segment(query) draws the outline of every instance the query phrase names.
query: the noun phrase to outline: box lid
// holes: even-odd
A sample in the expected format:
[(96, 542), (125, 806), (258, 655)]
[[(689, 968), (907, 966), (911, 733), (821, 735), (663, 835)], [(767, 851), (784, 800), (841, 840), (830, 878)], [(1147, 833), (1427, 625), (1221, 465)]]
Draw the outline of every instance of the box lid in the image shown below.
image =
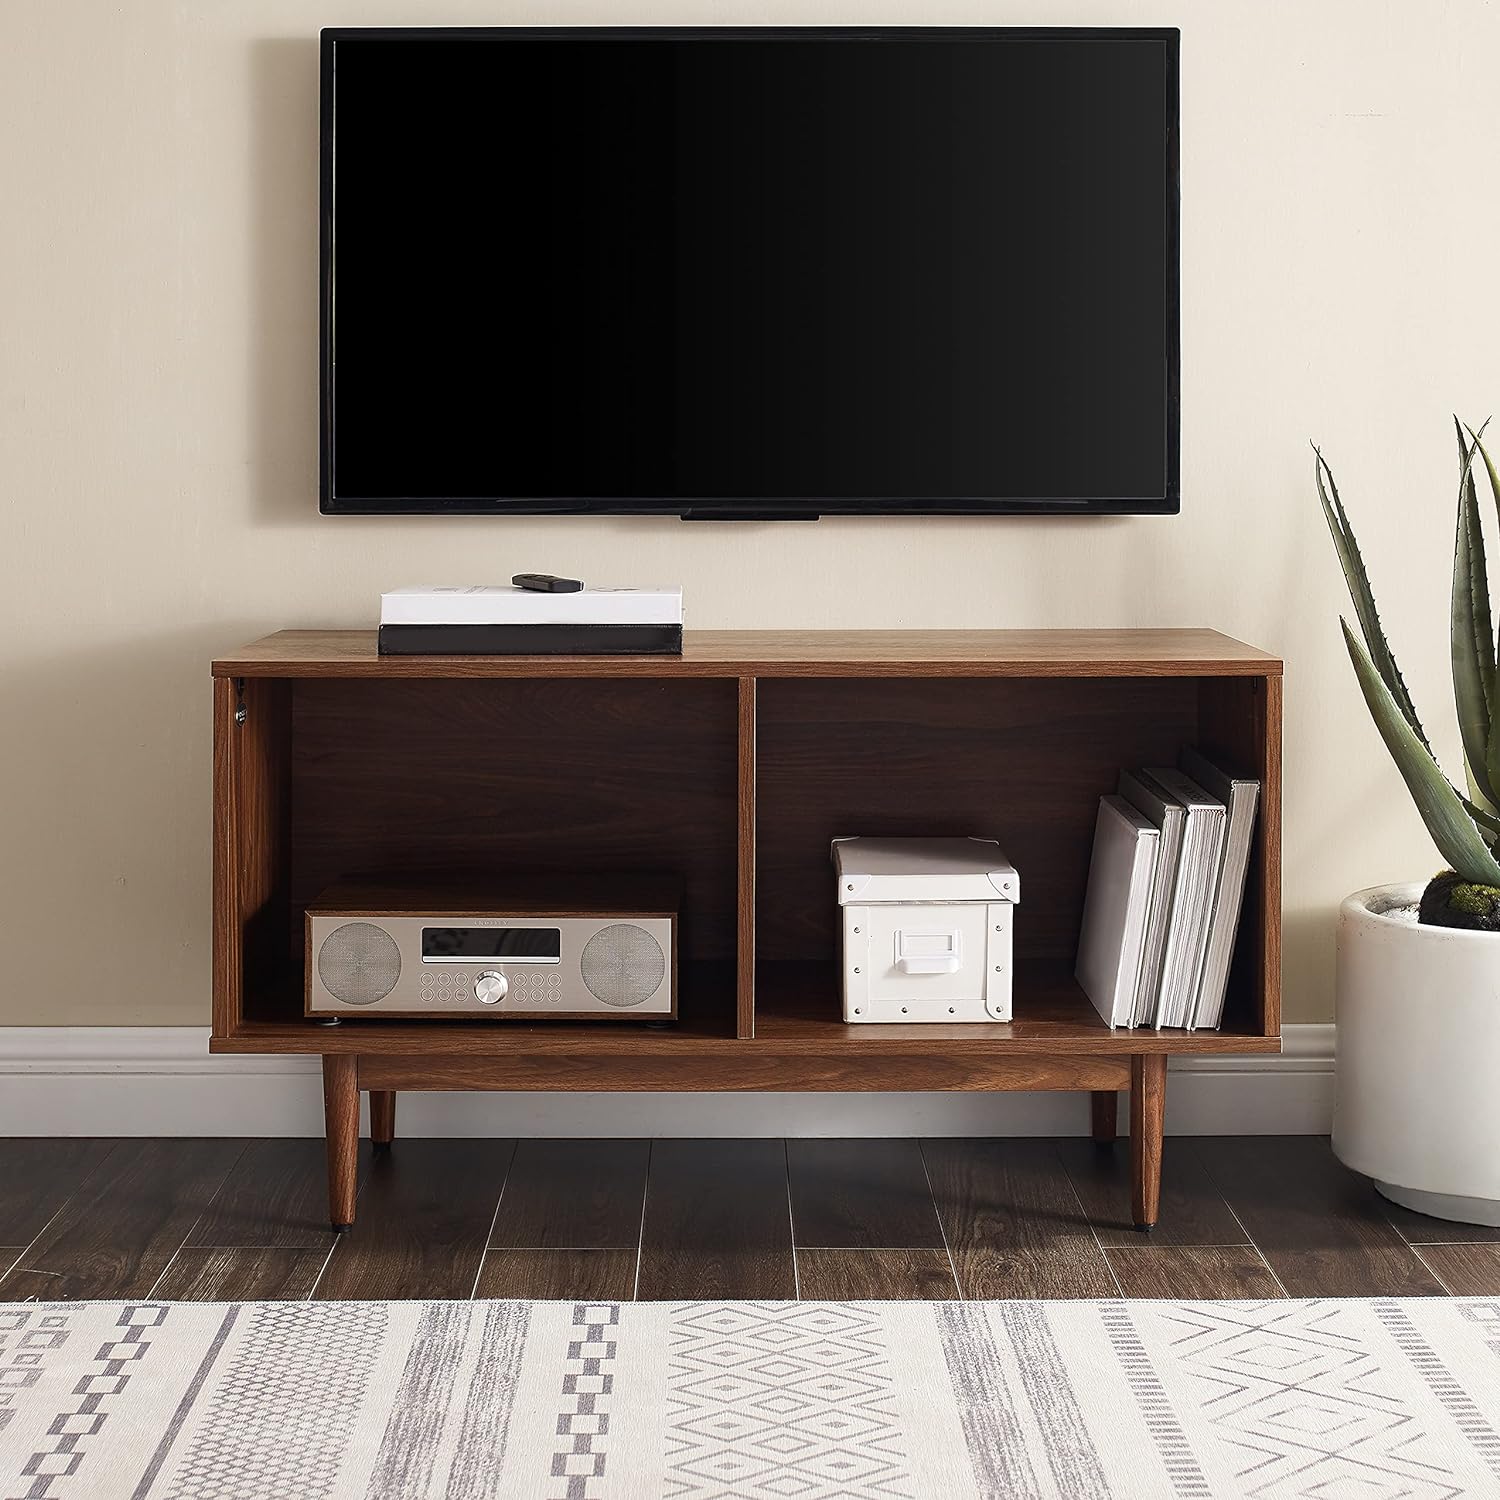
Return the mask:
[(838, 875), (839, 905), (891, 902), (1019, 901), (1019, 875), (993, 839), (952, 837), (932, 838), (879, 838), (855, 837), (833, 840), (832, 856)]

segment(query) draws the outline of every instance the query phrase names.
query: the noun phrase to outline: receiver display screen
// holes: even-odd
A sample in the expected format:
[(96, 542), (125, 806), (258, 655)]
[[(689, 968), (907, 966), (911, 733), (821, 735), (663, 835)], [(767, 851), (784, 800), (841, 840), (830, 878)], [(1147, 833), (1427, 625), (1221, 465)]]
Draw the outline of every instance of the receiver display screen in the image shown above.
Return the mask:
[(422, 932), (422, 961), (469, 960), (493, 959), (540, 962), (560, 960), (560, 931), (555, 928), (438, 927), (423, 927)]

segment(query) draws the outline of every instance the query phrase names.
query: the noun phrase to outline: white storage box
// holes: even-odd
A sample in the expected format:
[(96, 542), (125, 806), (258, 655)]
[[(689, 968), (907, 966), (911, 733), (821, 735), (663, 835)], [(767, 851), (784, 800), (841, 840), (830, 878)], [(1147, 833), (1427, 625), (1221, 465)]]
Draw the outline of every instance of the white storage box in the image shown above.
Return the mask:
[(1012, 911), (1019, 898), (1019, 876), (994, 841), (975, 838), (845, 838), (831, 845), (842, 917), (840, 966), (844, 1021), (852, 1023), (977, 1022), (1011, 1020), (1012, 980)]

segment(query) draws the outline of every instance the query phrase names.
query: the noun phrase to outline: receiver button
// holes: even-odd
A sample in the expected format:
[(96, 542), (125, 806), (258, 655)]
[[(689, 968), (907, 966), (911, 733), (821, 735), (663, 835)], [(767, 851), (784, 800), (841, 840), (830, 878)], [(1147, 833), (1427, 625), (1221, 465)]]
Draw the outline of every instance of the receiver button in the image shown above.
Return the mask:
[(492, 1005), (498, 1003), (505, 998), (508, 990), (508, 982), (505, 975), (497, 971), (484, 971), (474, 981), (474, 995), (481, 1004)]

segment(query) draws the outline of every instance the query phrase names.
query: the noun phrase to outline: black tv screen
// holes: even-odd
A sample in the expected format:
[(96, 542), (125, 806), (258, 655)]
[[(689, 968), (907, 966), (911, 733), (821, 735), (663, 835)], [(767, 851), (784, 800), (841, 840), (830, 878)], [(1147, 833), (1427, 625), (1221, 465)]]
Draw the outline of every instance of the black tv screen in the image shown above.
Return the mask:
[(860, 513), (1173, 512), (1178, 509), (1178, 32), (1171, 30), (853, 29), (330, 30), (322, 33), (322, 509), (334, 513), (667, 513), (699, 517)]

